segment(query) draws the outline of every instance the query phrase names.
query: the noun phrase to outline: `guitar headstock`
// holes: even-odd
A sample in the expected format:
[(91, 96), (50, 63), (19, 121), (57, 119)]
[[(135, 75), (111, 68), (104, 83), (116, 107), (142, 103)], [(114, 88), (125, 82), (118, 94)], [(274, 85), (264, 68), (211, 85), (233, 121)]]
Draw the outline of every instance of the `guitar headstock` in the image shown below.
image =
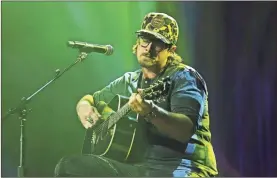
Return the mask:
[(142, 98), (149, 100), (154, 100), (158, 99), (167, 94), (170, 87), (170, 77), (168, 76), (165, 78), (161, 78), (163, 79), (159, 80), (153, 84), (148, 88), (144, 89), (142, 94), (141, 95)]

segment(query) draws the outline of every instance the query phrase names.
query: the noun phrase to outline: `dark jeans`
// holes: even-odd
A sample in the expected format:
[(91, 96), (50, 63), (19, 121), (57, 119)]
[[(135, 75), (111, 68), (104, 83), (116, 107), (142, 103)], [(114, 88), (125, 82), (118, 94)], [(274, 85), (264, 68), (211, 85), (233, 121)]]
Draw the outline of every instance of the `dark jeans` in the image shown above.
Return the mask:
[(127, 164), (123, 163), (113, 160), (100, 156), (94, 155), (80, 155), (78, 156), (74, 156), (66, 157), (62, 158), (56, 166), (55, 171), (55, 177), (155, 177), (208, 177), (208, 175), (203, 172), (192, 170), (193, 169), (183, 167), (182, 169), (176, 167), (172, 168), (165, 166), (153, 168), (148, 166)]

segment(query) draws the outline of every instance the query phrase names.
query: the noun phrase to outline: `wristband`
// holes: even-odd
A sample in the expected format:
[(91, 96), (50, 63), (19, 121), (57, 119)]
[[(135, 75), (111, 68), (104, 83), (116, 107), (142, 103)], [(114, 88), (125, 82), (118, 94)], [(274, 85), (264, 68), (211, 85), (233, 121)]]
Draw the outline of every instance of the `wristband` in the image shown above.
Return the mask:
[(89, 99), (85, 98), (80, 101), (85, 101), (89, 102), (90, 105), (93, 106), (93, 104)]
[(148, 122), (152, 122), (150, 121), (158, 116), (154, 113), (153, 109), (151, 112), (150, 110), (150, 114), (149, 112), (146, 116), (144, 116), (146, 121)]
[(157, 117), (156, 111), (159, 109), (153, 104), (155, 103), (151, 103), (151, 106), (152, 108), (150, 112), (144, 116), (144, 117), (147, 122), (151, 122), (151, 120)]

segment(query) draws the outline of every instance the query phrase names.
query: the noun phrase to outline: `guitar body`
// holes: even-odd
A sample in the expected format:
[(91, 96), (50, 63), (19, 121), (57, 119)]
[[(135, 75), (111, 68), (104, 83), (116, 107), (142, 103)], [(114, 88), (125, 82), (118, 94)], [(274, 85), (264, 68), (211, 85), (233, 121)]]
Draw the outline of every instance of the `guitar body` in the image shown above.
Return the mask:
[[(83, 146), (82, 154), (92, 154), (104, 156), (109, 158), (123, 162), (127, 160), (131, 153), (136, 133), (136, 126), (138, 122), (137, 115), (136, 113), (131, 112), (120, 119), (106, 134), (102, 135), (97, 135), (93, 134), (93, 128), (87, 130)], [(128, 98), (124, 97), (120, 95), (116, 95), (110, 102), (108, 105), (113, 111), (117, 111), (119, 109), (128, 102)]]
[[(99, 102), (99, 107), (103, 106), (102, 112), (102, 116), (109, 115), (107, 118), (104, 118), (101, 123), (97, 121), (96, 125), (86, 130), (85, 139), (83, 145), (82, 154), (91, 154), (104, 156), (121, 162), (137, 162), (143, 158), (142, 154), (145, 152), (147, 142), (145, 126), (146, 122), (144, 119), (138, 119), (139, 115), (133, 112), (128, 104), (129, 98), (120, 95), (116, 95), (108, 104)], [(164, 100), (165, 97), (169, 89), (170, 83), (170, 78), (168, 77), (160, 81), (156, 82), (148, 88), (144, 89), (140, 95), (142, 99), (154, 100), (155, 101)]]

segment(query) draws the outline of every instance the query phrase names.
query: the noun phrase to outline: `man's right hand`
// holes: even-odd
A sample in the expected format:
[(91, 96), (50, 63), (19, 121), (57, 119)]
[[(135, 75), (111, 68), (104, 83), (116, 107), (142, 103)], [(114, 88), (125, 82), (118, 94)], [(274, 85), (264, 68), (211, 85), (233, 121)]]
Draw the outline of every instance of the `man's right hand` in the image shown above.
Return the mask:
[(80, 120), (83, 126), (87, 129), (93, 126), (98, 120), (101, 116), (97, 110), (94, 106), (91, 106), (91, 103), (86, 100), (82, 100), (80, 101), (79, 101), (76, 107), (77, 113)]

